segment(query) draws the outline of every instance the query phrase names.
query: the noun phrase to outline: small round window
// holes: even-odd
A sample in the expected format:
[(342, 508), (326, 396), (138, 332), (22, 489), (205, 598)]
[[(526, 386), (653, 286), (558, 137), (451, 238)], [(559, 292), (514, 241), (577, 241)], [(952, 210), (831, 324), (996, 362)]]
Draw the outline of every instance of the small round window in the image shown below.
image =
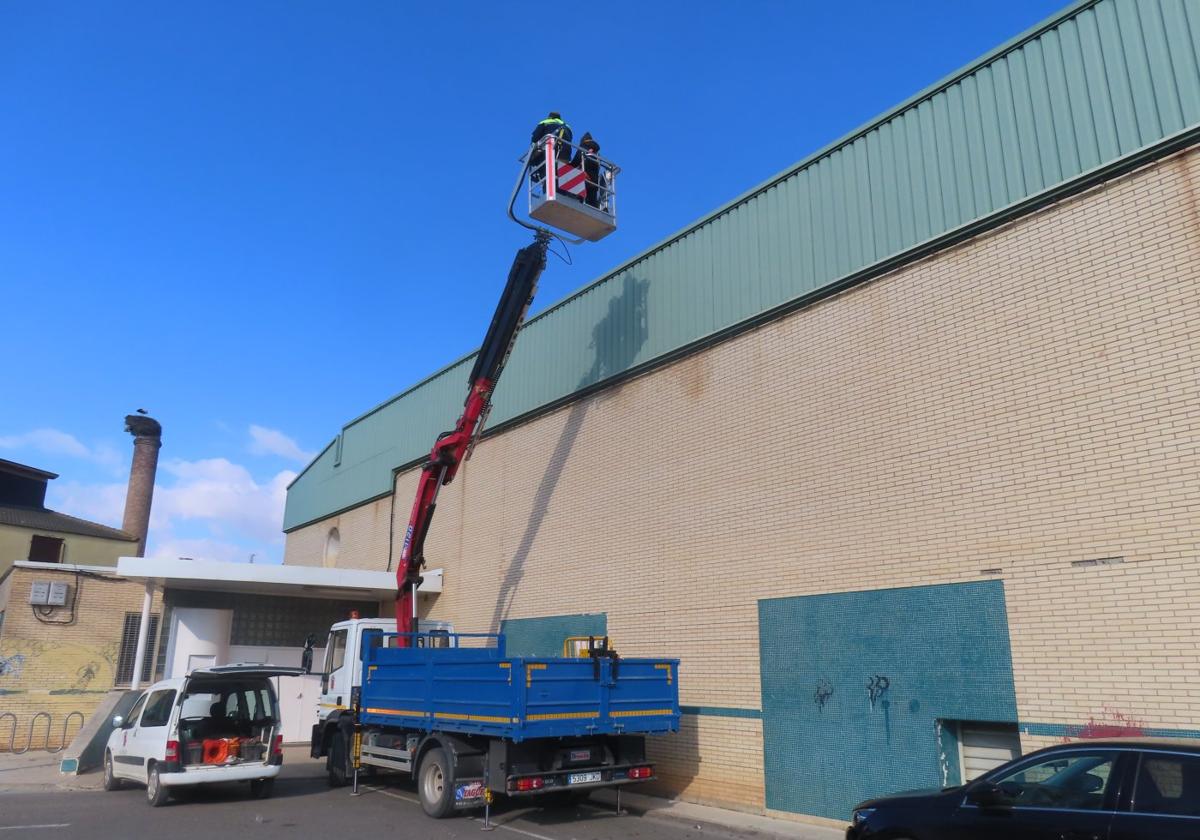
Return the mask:
[(340, 534), (338, 528), (334, 527), (329, 530), (325, 544), (323, 563), (327, 567), (335, 567), (340, 550)]

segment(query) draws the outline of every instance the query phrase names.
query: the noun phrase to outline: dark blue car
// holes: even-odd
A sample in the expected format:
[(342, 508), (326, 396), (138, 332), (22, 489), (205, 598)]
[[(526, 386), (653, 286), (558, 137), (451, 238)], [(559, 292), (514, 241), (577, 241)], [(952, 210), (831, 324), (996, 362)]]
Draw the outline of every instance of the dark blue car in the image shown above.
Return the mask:
[(963, 786), (943, 790), (903, 793), (865, 801), (854, 809), (852, 825), (847, 829), (846, 840), (1184, 840), (1200, 840), (1200, 742), (1169, 739), (1113, 739), (1078, 742), (1040, 750), (1004, 765)]

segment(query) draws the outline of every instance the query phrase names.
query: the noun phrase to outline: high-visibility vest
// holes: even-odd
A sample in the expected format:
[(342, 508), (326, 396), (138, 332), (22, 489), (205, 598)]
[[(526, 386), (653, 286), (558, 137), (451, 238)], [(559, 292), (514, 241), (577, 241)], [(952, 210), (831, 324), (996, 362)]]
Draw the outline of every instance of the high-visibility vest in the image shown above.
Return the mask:
[(550, 125), (556, 125), (560, 127), (554, 132), (556, 137), (561, 140), (563, 135), (563, 132), (567, 125), (562, 119), (556, 118), (547, 118), (538, 123), (539, 126)]

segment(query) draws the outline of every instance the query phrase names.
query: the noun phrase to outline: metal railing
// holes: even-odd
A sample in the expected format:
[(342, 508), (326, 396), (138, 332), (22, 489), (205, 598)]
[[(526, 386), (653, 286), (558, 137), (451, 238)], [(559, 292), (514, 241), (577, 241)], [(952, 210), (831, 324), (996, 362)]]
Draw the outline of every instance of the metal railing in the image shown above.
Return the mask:
[[(70, 723), (73, 717), (79, 717), (79, 731), (82, 730), (86, 722), (86, 718), (82, 712), (76, 710), (67, 714), (63, 722), (60, 745), (57, 749), (51, 752), (58, 753), (65, 749), (68, 744), (67, 735)], [(47, 744), (46, 750), (49, 751), (49, 744)]]
[(38, 712), (30, 719), (29, 732), (24, 747), (19, 750), (9, 750), (13, 753), (19, 755), (27, 752), (32, 748), (34, 734), (37, 721), (41, 718), (46, 718), (45, 742), (48, 748), (52, 723), (52, 716), (47, 712), (42, 712)]
[(15, 738), (18, 726), (18, 717), (13, 713), (9, 712), (0, 714), (0, 722), (7, 718), (11, 719), (12, 723), (11, 724), (10, 737), (8, 743), (8, 752), (14, 752)]
[(39, 719), (45, 718), (45, 733), (44, 744), (40, 749), (52, 754), (56, 754), (63, 751), (68, 744), (67, 735), (72, 719), (78, 717), (80, 730), (86, 724), (86, 718), (82, 712), (76, 710), (67, 714), (63, 720), (61, 736), (57, 747), (51, 747), (51, 734), (53, 727), (53, 717), (51, 713), (43, 711), (38, 712), (30, 719), (27, 737), (25, 743), (21, 749), (15, 749), (16, 737), (19, 726), (19, 720), (15, 714), (10, 712), (0, 714), (0, 721), (11, 718), (11, 725), (8, 743), (8, 752), (17, 755), (22, 755), (30, 751), (33, 746), (35, 733)]
[(555, 149), (554, 158), (559, 165), (568, 164), (584, 173), (585, 192), (583, 199), (560, 190), (553, 190), (552, 198), (569, 197), (610, 216), (616, 217), (616, 176), (621, 168), (597, 154), (591, 153), (577, 144), (549, 136), (533, 146), (520, 160), (529, 164), (529, 198), (531, 207), (536, 199), (547, 199), (546, 160), (546, 149), (547, 143)]

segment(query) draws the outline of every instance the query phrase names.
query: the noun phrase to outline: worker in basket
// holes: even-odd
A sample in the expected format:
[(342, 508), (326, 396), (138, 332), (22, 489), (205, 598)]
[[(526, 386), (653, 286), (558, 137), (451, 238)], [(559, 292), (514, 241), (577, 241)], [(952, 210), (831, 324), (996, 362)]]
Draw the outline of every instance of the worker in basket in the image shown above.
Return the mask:
[(568, 145), (572, 139), (572, 130), (557, 111), (550, 111), (547, 117), (536, 125), (531, 136), (531, 143), (534, 147), (531, 153), (529, 164), (531, 179), (535, 182), (540, 182), (545, 174), (543, 142), (545, 137), (552, 135), (556, 137), (558, 141), (556, 152), (556, 159), (566, 161), (570, 156)]
[(583, 169), (586, 178), (585, 199), (587, 205), (596, 208), (601, 208), (603, 193), (600, 183), (602, 175), (602, 169), (598, 156), (600, 148), (598, 143), (589, 132), (585, 132), (581, 140), (577, 151), (571, 162), (572, 166), (578, 169)]

